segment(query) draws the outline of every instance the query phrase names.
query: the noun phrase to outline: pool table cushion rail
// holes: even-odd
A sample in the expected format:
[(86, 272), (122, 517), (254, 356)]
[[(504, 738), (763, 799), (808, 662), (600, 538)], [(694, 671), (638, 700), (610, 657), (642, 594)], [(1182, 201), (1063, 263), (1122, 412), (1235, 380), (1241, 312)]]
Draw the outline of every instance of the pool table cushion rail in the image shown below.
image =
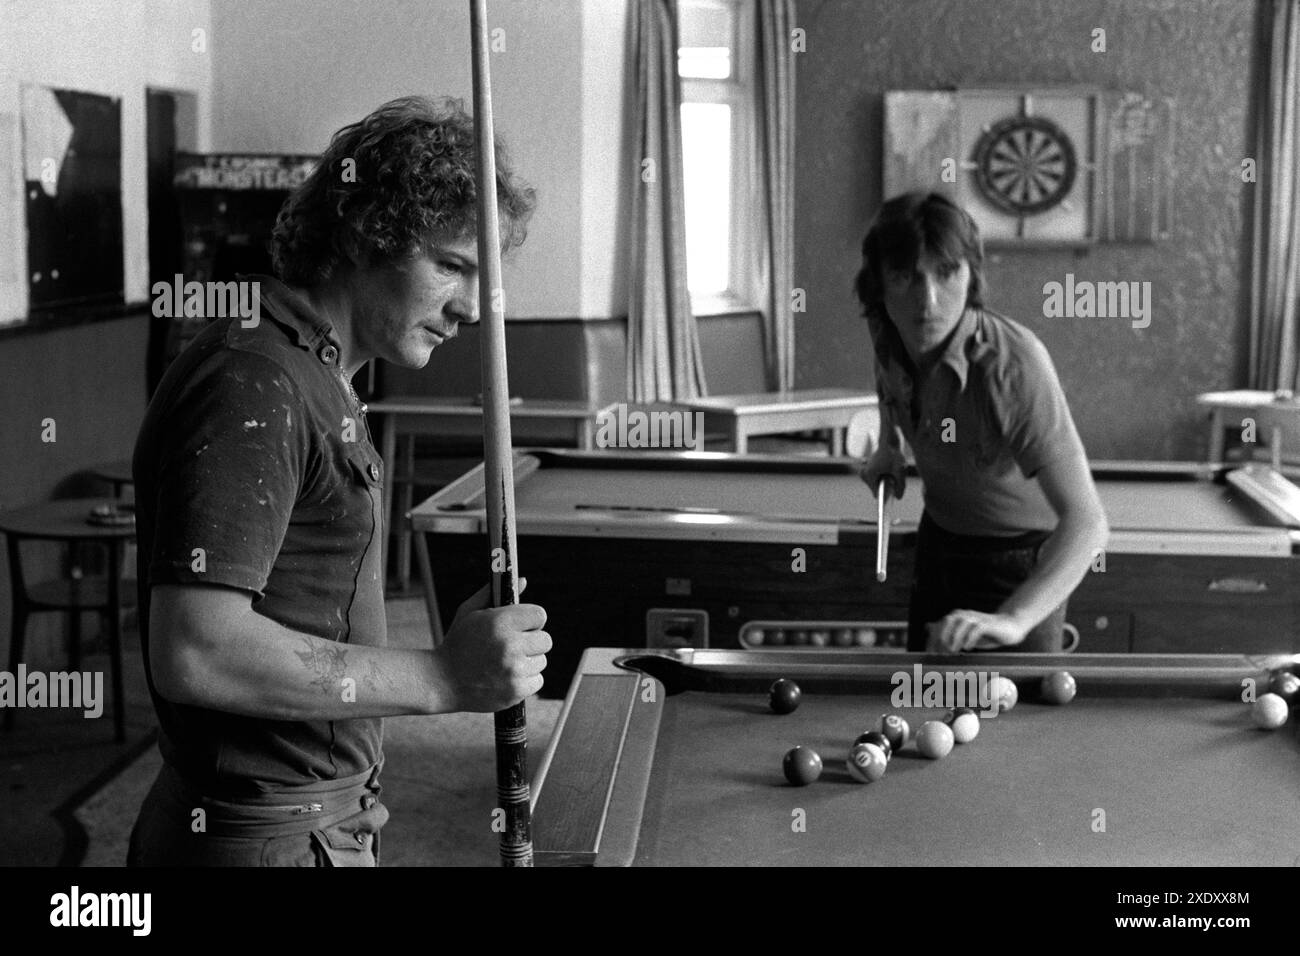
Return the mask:
[(652, 677), (613, 664), (591, 665), (587, 659), (572, 683), (549, 745), (534, 776), (532, 792), (533, 847), (535, 866), (630, 866), (636, 853), (636, 840), (649, 783), (665, 691)]

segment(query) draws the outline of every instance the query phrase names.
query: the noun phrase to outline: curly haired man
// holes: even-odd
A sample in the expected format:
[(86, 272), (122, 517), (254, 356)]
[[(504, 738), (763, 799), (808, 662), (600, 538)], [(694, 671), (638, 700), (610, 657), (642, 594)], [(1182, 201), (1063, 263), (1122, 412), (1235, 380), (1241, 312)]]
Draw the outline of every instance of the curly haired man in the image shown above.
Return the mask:
[[(150, 404), (136, 447), (140, 622), (148, 682), (160, 724), (164, 765), (134, 825), (128, 862), (137, 865), (375, 865), (386, 810), (379, 800), (383, 716), (501, 709), (539, 691), (550, 641), (542, 608), (527, 604), (489, 610), (485, 591), (465, 603), (439, 649), (388, 648), (381, 576), (381, 464), (350, 378), (372, 357), (413, 369), (425, 366), (433, 350), (478, 319), (473, 124), (459, 104), (409, 97), (393, 101), (336, 133), (315, 171), (284, 205), (273, 236), (276, 278), (253, 275), (260, 315), (214, 320), (172, 364)], [(534, 199), (500, 154), (495, 186), (505, 247), (522, 243)]]

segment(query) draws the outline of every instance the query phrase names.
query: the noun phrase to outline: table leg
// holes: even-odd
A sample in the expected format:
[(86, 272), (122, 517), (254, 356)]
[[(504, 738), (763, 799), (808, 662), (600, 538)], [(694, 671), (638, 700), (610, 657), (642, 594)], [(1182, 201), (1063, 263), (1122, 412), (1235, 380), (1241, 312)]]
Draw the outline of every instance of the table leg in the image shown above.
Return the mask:
[(831, 456), (836, 458), (843, 457), (845, 453), (845, 440), (846, 428), (835, 427), (831, 429)]
[(413, 504), (415, 461), (415, 434), (406, 435), (404, 462), (404, 480), (402, 484), (401, 501), (398, 513), (394, 520), (400, 523), (400, 530), (398, 540), (398, 577), (401, 590), (404, 594), (410, 585), (411, 530), (405, 516), (410, 510)]
[(388, 552), (391, 534), (393, 494), (393, 469), (395, 465), (397, 415), (387, 415), (383, 421), (382, 456), (383, 477), (382, 482), (382, 508), (384, 525), (381, 555), (381, 581), (386, 586), (387, 580)]
[(1225, 424), (1224, 420), (1225, 410), (1216, 408), (1211, 411), (1210, 420), (1209, 460), (1211, 464), (1218, 464), (1223, 462), (1224, 450), (1224, 442), (1223, 435)]
[(412, 531), (419, 573), (424, 591), (427, 611), (429, 616), (433, 647), (439, 646), (444, 638), (439, 608), (433, 581), (426, 537), (426, 533), (422, 531)]
[(111, 541), (106, 544), (109, 552), (109, 642), (111, 681), (114, 700), (114, 718), (115, 740), (120, 743), (125, 741), (125, 708), (122, 666), (120, 565), (119, 542)]
[(584, 451), (590, 451), (594, 449), (594, 422), (589, 418), (578, 421), (578, 429), (577, 442), (580, 449)]
[(743, 454), (747, 453), (747, 435), (738, 423), (732, 430), (731, 444), (735, 453), (739, 454)]

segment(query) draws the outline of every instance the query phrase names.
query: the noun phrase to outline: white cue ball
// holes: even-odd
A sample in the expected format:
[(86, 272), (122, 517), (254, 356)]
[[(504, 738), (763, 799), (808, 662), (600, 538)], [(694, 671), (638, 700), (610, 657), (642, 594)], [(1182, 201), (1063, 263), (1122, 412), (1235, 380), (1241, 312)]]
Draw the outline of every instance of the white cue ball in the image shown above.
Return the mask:
[(1284, 725), (1288, 716), (1288, 708), (1284, 699), (1278, 695), (1271, 693), (1266, 693), (1258, 698), (1252, 708), (1252, 716), (1256, 724), (1262, 729), (1275, 729)]
[(916, 741), (918, 750), (925, 756), (932, 759), (940, 759), (948, 755), (954, 747), (954, 736), (952, 730), (943, 722), (930, 720), (924, 723), (917, 732)]

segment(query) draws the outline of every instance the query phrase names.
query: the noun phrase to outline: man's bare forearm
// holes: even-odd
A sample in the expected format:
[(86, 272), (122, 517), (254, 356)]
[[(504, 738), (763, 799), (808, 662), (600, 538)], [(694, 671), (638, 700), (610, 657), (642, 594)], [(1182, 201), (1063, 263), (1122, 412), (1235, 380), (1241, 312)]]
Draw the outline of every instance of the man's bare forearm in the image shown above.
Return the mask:
[(1086, 573), (1098, 550), (1106, 544), (1107, 532), (1104, 515), (1081, 512), (1062, 516), (1057, 527), (1045, 543), (1038, 563), (1029, 576), (1000, 608), (1000, 612), (1018, 619), (1030, 630), (1041, 622), (1071, 595)]
[(235, 617), (220, 629), (221, 634), (206, 637), (191, 626), (188, 631), (160, 630), (171, 646), (154, 645), (150, 650), (156, 674), (171, 678), (159, 684), (164, 697), (183, 703), (257, 718), (288, 721), (329, 720), (443, 712), (451, 708), (440, 660), (434, 651), (338, 643), (294, 631), (250, 610)]

